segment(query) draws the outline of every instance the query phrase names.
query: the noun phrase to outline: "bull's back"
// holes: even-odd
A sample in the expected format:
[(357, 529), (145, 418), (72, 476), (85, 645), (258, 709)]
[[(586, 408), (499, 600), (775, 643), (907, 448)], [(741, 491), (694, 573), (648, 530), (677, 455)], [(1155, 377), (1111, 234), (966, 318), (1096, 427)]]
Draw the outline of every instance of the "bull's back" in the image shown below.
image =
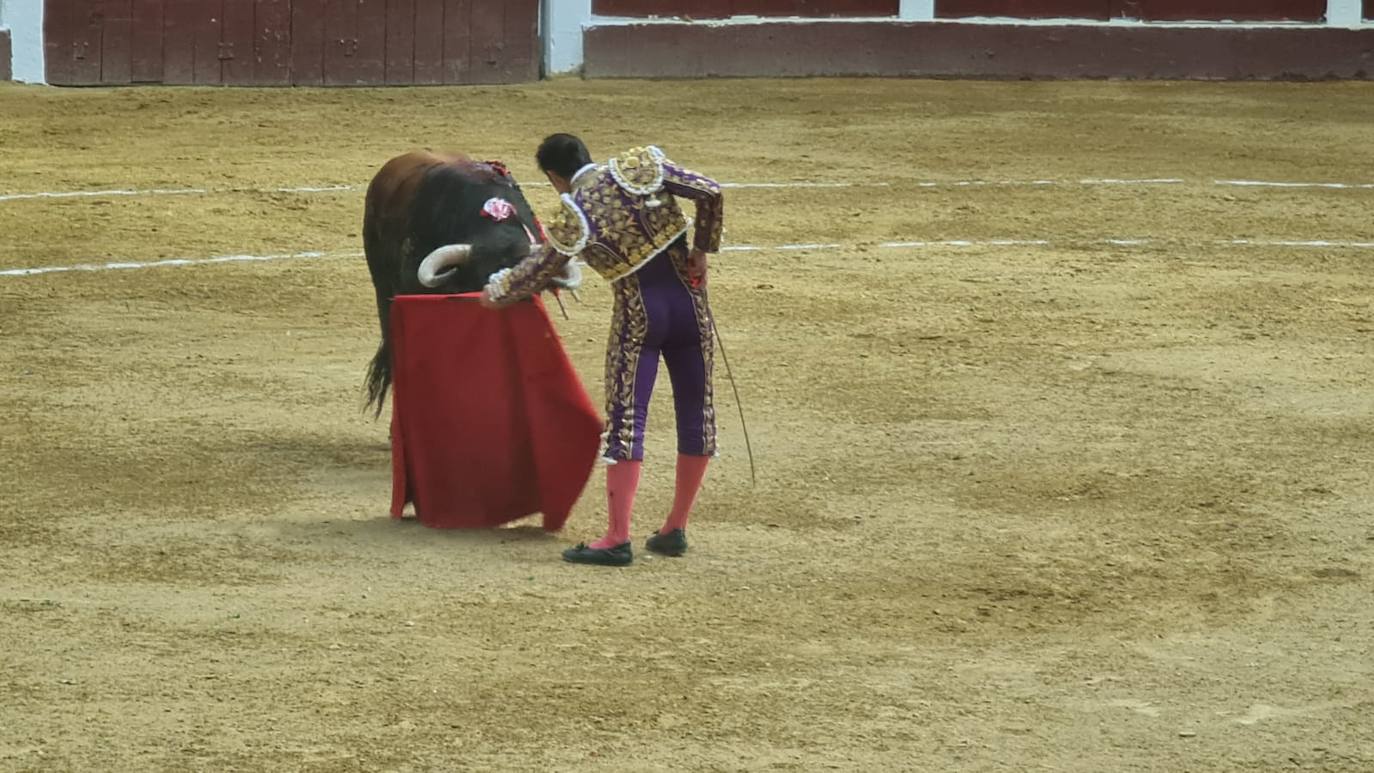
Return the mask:
[(411, 211), (423, 182), (430, 170), (445, 164), (467, 164), (467, 158), (455, 155), (442, 155), (427, 151), (414, 151), (392, 158), (375, 175), (368, 188), (365, 201), (365, 230), (370, 222), (382, 231), (378, 234), (384, 241), (389, 238), (403, 239), (409, 227)]

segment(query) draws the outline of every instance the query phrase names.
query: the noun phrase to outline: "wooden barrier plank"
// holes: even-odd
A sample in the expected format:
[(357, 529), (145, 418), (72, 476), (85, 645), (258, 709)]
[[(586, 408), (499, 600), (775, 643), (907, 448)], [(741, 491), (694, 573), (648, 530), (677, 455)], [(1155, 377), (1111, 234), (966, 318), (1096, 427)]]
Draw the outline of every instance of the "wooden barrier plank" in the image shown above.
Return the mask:
[[(938, 22), (916, 23), (877, 22), (844, 24), (664, 25), (605, 25), (589, 28), (586, 37), (586, 77), (632, 77), (655, 78), (847, 76), (1014, 78), (1294, 79), (1341, 78), (1368, 80), (1374, 77), (1374, 28), (1345, 29), (1312, 27), (1093, 25), (1033, 25)], [(691, 50), (691, 57), (664, 57), (662, 51)]]
[(509, 0), (474, 0), (471, 4), (469, 31), (470, 68), (467, 81), (474, 83), (506, 83), (504, 68), (506, 63), (505, 20), (505, 16)]
[(132, 82), (132, 0), (99, 0), (96, 7), (101, 31), (101, 68), (100, 83), (107, 85), (126, 85)]
[(540, 74), (540, 47), (538, 38), (539, 20), (539, 0), (507, 0), (502, 36), (505, 44), (504, 54), (503, 83), (516, 83), (539, 79)]
[(936, 0), (936, 16), (940, 18), (957, 18), (987, 16), (992, 17), (1037, 18), (1080, 18), (1102, 20), (1110, 19), (1111, 9), (1111, 0)]
[(219, 44), (219, 53), (221, 65), (221, 81), (226, 85), (256, 85), (256, 79), (256, 22), (255, 18), (256, 4), (242, 0), (224, 0), (221, 21), (221, 38)]
[[(543, 50), (539, 36), (540, 0), (46, 0), (45, 39), (49, 82), (58, 85), (82, 85), (146, 83), (222, 85), (341, 85), (511, 83), (539, 78)], [(872, 3), (876, 0), (746, 0), (754, 3), (771, 2), (780, 10), (785, 3), (834, 10), (847, 2)]]
[(130, 81), (134, 83), (160, 83), (164, 80), (163, 65), (164, 21), (163, 14), (163, 0), (133, 0), (131, 8), (131, 40), (130, 44), (131, 60)]
[(666, 3), (662, 0), (594, 0), (592, 10), (595, 15), (636, 17), (689, 15), (695, 18), (718, 18), (741, 15), (820, 17), (873, 17), (896, 16), (900, 14), (900, 0), (697, 0), (693, 2), (681, 0), (675, 3)]
[(413, 31), (414, 39), (414, 83), (430, 85), (444, 83), (446, 67), (444, 54), (445, 34), (445, 0), (415, 0), (415, 14)]
[(448, 84), (462, 84), (471, 82), (471, 46), (470, 29), (473, 6), (472, 0), (445, 0), (444, 5), (443, 30), (443, 75), (442, 82)]
[(413, 83), (416, 76), (416, 0), (389, 0), (386, 10), (385, 39), (385, 83), (402, 85)]
[(356, 66), (357, 42), (357, 0), (324, 0), (324, 85), (355, 85), (359, 73)]
[(292, 84), (304, 86), (319, 86), (324, 84), (325, 16), (325, 0), (291, 0), (291, 46), (290, 67)]
[(369, 85), (378, 86), (386, 84), (387, 25), (388, 21), (388, 0), (357, 0), (357, 5), (354, 37), (357, 42), (354, 54), (357, 85)]
[(74, 85), (98, 85), (101, 81), (101, 71), (103, 56), (103, 26), (99, 11), (99, 0), (70, 0), (74, 11), (73, 20), (76, 36), (73, 47), (74, 67)]
[(165, 0), (163, 18), (163, 82), (170, 84), (191, 84), (195, 82), (195, 30), (197, 15), (196, 0)]
[[(201, 85), (219, 85), (223, 82), (222, 49), (223, 3), (219, 0), (201, 0), (193, 4), (194, 11), (192, 16), (194, 45), (194, 83)], [(229, 2), (242, 2), (242, 0), (225, 0)]]
[(1325, 18), (1327, 0), (1134, 0), (1138, 11), (1129, 16), (1151, 21), (1217, 21), (1221, 20), (1244, 21), (1298, 21), (1315, 22)]
[(76, 76), (76, 50), (78, 37), (75, 19), (75, 4), (61, 0), (46, 0), (44, 11), (45, 78), (50, 83), (56, 85), (67, 85), (72, 83)]
[(291, 81), (291, 0), (256, 0), (254, 19), (254, 82), (258, 85), (289, 85)]

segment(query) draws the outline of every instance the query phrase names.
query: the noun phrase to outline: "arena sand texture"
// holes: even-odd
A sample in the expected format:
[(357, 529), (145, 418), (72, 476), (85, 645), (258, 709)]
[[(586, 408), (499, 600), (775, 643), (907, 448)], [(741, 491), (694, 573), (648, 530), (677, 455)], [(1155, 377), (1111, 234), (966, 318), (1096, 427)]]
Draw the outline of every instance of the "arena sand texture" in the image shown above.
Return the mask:
[[(0, 195), (101, 189), (204, 188), (209, 194), (0, 199), (0, 270), (242, 254), (328, 253), (320, 258), (0, 277), (0, 460), (0, 770), (670, 770), (1167, 771), (1374, 770), (1374, 392), (1374, 237), (1374, 188), (1262, 188), (1215, 185), (1217, 179), (1374, 183), (1374, 87), (1369, 84), (986, 83), (889, 80), (630, 82), (558, 81), (519, 87), (409, 90), (0, 89)], [(599, 156), (652, 140), (686, 164), (730, 182), (863, 182), (883, 185), (730, 189), (726, 243), (770, 248), (722, 255), (713, 264), (714, 303), (750, 415), (761, 480), (752, 488), (734, 401), (720, 374), (723, 457), (713, 469), (692, 529), (693, 553), (613, 571), (561, 564), (559, 549), (602, 528), (599, 473), (562, 536), (532, 527), (458, 534), (390, 520), (387, 426), (361, 414), (361, 381), (377, 330), (359, 236), (363, 185), (390, 155), (429, 145), (505, 160), (530, 183), (536, 142), (556, 129), (583, 133)], [(634, 537), (642, 542), (669, 506), (673, 445), (666, 379), (656, 404)], [(595, 279), (560, 331), (597, 401), (610, 295)], [(540, 212), (556, 204), (546, 186), (530, 190)], [(1080, 184), (1100, 179), (1178, 179), (1173, 183)]]

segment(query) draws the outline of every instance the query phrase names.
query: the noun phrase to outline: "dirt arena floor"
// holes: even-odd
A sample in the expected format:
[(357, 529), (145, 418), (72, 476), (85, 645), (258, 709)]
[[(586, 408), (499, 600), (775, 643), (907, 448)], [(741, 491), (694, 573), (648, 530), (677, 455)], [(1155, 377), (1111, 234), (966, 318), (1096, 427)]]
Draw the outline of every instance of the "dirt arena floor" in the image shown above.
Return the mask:
[[(1374, 88), (1369, 84), (988, 83), (863, 80), (638, 83), (565, 80), (513, 88), (327, 91), (152, 89), (113, 91), (0, 87), (0, 195), (111, 189), (204, 189), (206, 193), (0, 199), (0, 270), (317, 251), (324, 257), (0, 276), (0, 770), (457, 770), (1372, 771), (1374, 760), (1374, 189), (1219, 186), (1215, 180), (1374, 183)], [(583, 133), (599, 157), (650, 140), (687, 164), (729, 182), (854, 183), (844, 187), (735, 188), (727, 192), (727, 244), (764, 249), (724, 253), (713, 262), (714, 303), (749, 415), (760, 478), (753, 488), (734, 401), (720, 381), (723, 453), (701, 498), (689, 557), (605, 571), (560, 563), (559, 549), (603, 527), (599, 472), (563, 535), (531, 526), (461, 534), (390, 520), (387, 424), (361, 414), (361, 376), (377, 342), (370, 284), (360, 256), (361, 187), (386, 158), (414, 147), (447, 147), (506, 161), (529, 183), (537, 141), (556, 129)], [(672, 494), (671, 406), (666, 381), (658, 396), (634, 538), (657, 527)], [(610, 294), (596, 279), (559, 330), (597, 401)], [(548, 187), (530, 189), (538, 211), (555, 205)]]

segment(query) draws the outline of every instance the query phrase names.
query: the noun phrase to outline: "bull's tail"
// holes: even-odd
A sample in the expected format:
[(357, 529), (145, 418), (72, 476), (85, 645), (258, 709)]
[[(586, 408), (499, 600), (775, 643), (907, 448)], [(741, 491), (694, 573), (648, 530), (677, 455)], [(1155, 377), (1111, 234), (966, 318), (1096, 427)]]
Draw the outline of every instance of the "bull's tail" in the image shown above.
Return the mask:
[(379, 231), (378, 217), (374, 211), (374, 192), (370, 186), (363, 227), (363, 237), (366, 258), (376, 294), (376, 300), (380, 333), (380, 342), (377, 352), (368, 367), (365, 383), (366, 399), (364, 410), (371, 409), (375, 418), (379, 418), (392, 380), (391, 365), (391, 346), (389, 338), (389, 310), (394, 292), (394, 281), (387, 267), (389, 262)]
[(368, 367), (366, 381), (367, 408), (373, 411), (374, 418), (379, 418), (392, 380), (390, 342), (388, 336), (384, 336), (374, 357)]

